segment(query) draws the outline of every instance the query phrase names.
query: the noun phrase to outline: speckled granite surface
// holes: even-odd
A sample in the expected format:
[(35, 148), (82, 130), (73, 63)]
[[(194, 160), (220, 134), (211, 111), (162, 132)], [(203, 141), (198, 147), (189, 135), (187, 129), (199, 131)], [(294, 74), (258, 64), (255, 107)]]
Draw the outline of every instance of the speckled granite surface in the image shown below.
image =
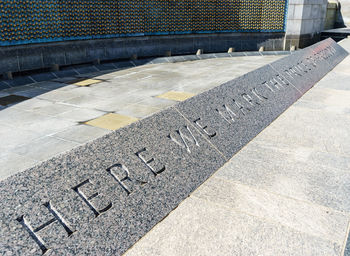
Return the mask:
[[(266, 66), (214, 89), (103, 137), (0, 182), (0, 254), (9, 255), (106, 255), (118, 255), (124, 252), (163, 218), (241, 148), (272, 121), (348, 54), (331, 40), (325, 41), (284, 58), (279, 65)], [(288, 79), (285, 70), (293, 70)]]

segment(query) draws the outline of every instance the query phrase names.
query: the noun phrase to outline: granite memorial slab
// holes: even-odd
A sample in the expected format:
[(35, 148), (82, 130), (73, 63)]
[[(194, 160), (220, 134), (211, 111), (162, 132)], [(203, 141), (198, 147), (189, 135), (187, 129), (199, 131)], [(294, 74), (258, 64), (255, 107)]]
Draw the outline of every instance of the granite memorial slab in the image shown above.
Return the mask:
[(63, 155), (52, 159), (24, 172), (0, 182), (0, 238), (0, 254), (41, 255), (84, 255), (88, 254), (101, 255), (120, 255), (162, 219), (216, 170), (225, 163), (224, 157), (214, 148), (175, 110), (169, 109), (160, 113), (112, 133)]
[(289, 106), (297, 100), (302, 94), (292, 83), (269, 66), (265, 66), (213, 89), (180, 103), (175, 106), (192, 124), (198, 130), (221, 152), (229, 159), (241, 148), (246, 144), (285, 110)]
[(330, 38), (325, 40), (299, 51), (293, 53), (291, 58), (284, 58), (270, 64), (275, 70), (288, 79), (292, 80), (297, 88), (304, 94), (309, 89), (330, 71), (342, 60), (346, 57), (348, 53)]
[(121, 255), (163, 218), (238, 151), (274, 120), (347, 55), (346, 51), (329, 39), (318, 44), (292, 54), (277, 62), (265, 66), (180, 103), (170, 108), (118, 130), (22, 172), (14, 175), (0, 182), (0, 255)]
[(182, 114), (221, 152), (228, 158), (230, 158), (299, 98), (334, 67), (336, 63), (345, 58), (347, 52), (333, 41), (329, 39), (294, 53), (286, 57), (224, 84), (178, 104), (174, 107)]

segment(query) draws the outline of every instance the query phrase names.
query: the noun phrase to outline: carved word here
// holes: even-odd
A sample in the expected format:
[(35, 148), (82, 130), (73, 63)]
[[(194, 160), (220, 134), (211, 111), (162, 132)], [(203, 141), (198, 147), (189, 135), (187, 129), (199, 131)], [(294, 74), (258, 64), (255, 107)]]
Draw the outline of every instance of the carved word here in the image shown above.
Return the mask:
[[(45, 241), (38, 233), (42, 230), (49, 227), (54, 223), (57, 223), (61, 225), (69, 238), (76, 230), (72, 228), (70, 224), (49, 201), (43, 204), (52, 216), (52, 219), (35, 228), (31, 224), (26, 216), (21, 216), (16, 219), (24, 228), (29, 234), (44, 254), (49, 250), (49, 246)], [(93, 200), (98, 200), (99, 193), (94, 186), (93, 182), (89, 179), (86, 179), (71, 188), (79, 197), (82, 201), (92, 212), (96, 218), (113, 208), (113, 203), (111, 202), (97, 202)], [(151, 181), (149, 180), (142, 180), (133, 176), (129, 169), (124, 165), (120, 163), (116, 163), (109, 167), (105, 170), (112, 181), (119, 185), (128, 196), (134, 192), (137, 189)], [(195, 146), (197, 149), (200, 145), (188, 126), (184, 126), (174, 132), (170, 133), (167, 137), (171, 143), (172, 142), (190, 154)], [(143, 148), (134, 153), (137, 157), (146, 167), (154, 178), (166, 171), (166, 165), (161, 163), (155, 158), (150, 153), (146, 148)], [(104, 206), (97, 207), (100, 203)]]

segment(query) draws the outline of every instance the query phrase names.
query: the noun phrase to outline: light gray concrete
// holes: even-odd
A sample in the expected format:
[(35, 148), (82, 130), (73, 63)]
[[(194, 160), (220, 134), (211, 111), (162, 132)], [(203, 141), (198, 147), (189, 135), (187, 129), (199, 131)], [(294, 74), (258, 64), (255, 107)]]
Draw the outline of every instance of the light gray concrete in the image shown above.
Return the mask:
[[(152, 230), (130, 249), (126, 252), (126, 256), (143, 255), (309, 255), (344, 255), (350, 225), (350, 170), (350, 93), (350, 57), (348, 57), (300, 99), (221, 168), (165, 219), (156, 225)], [(349, 52), (350, 40), (340, 42)]]

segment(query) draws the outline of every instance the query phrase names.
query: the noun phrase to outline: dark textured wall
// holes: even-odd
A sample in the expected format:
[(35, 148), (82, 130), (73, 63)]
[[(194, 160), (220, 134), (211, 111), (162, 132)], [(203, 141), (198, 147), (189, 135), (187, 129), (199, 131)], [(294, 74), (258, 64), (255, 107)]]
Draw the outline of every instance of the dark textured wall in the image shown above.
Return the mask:
[(0, 46), (58, 41), (136, 36), (202, 33), (235, 32), (283, 32), (285, 28), (285, 16), (287, 5), (287, 0), (0, 0)]

